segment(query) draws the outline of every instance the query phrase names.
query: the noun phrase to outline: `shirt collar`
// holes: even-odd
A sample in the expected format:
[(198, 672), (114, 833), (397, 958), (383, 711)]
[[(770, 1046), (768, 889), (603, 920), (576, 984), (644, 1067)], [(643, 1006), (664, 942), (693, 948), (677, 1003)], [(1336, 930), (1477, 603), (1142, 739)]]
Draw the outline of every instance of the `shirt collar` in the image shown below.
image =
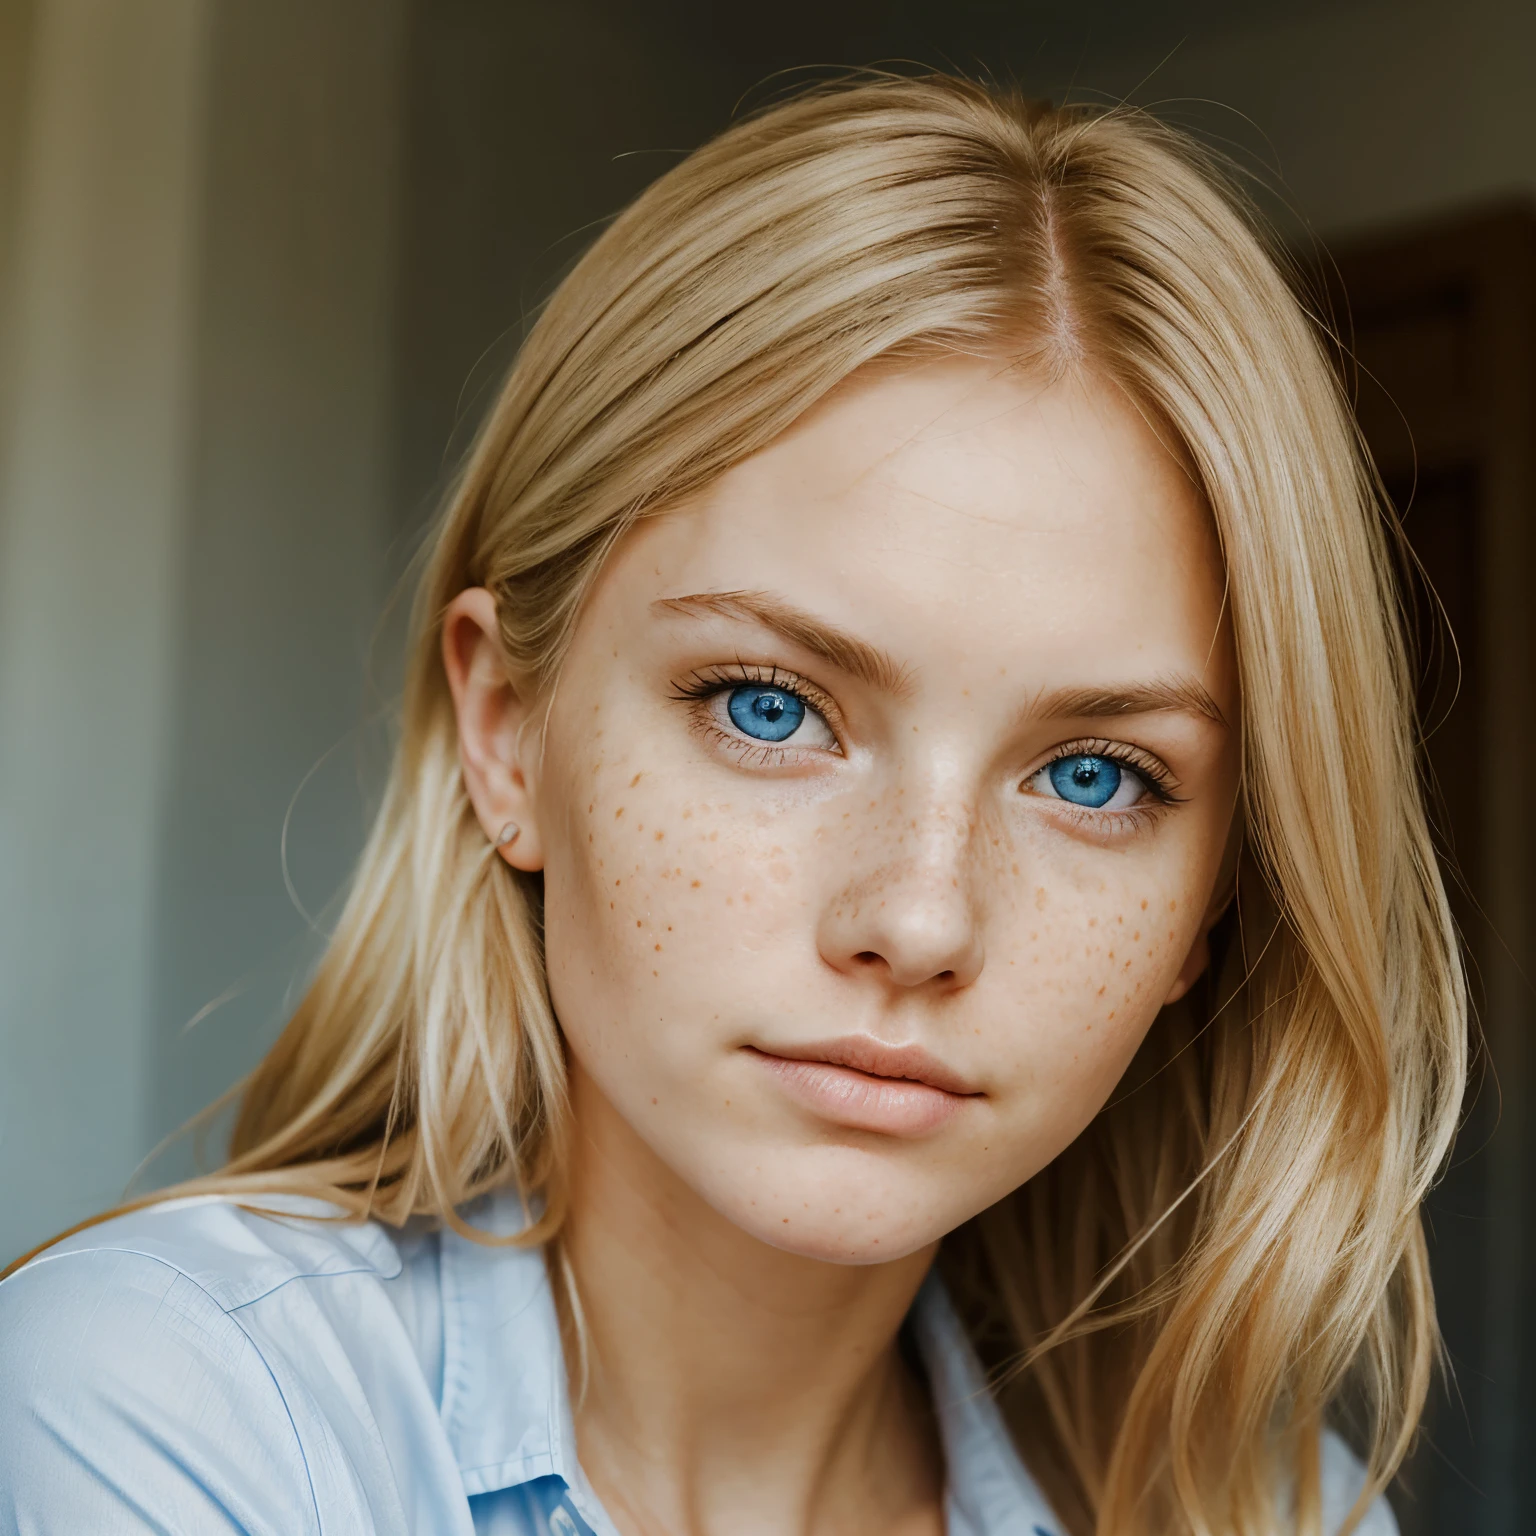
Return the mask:
[[(478, 1495), (554, 1474), (565, 1481), (577, 1506), (596, 1530), (609, 1530), (578, 1464), (558, 1318), (541, 1248), (478, 1243), (444, 1228), (439, 1253), (443, 1330), (442, 1420), (468, 1496)], [(947, 1467), (946, 1516), (950, 1536), (1054, 1536), (1061, 1529), (1013, 1446), (978, 1361), (937, 1274), (931, 1274), (918, 1295), (910, 1321), (929, 1378)], [(463, 1211), (470, 1226), (510, 1239), (526, 1227), (526, 1213), (516, 1194), (498, 1191)]]

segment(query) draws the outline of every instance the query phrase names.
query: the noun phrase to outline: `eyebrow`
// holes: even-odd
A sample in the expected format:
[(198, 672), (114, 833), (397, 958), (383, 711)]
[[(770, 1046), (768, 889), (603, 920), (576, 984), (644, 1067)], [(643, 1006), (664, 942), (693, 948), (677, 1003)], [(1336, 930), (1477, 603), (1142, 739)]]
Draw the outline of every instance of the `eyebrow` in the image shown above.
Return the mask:
[(763, 626), (873, 688), (898, 696), (910, 691), (909, 669), (894, 662), (889, 654), (768, 592), (749, 590), (722, 591), (655, 600), (652, 608), (694, 617), (713, 615)]
[(1161, 712), (1182, 713), (1200, 716), (1225, 729), (1230, 724), (1210, 692), (1193, 676), (1173, 676), (1146, 682), (1102, 687), (1069, 687), (1051, 690), (1036, 698), (1028, 712), (1032, 717), (1050, 719), (1075, 718), (1103, 718)]

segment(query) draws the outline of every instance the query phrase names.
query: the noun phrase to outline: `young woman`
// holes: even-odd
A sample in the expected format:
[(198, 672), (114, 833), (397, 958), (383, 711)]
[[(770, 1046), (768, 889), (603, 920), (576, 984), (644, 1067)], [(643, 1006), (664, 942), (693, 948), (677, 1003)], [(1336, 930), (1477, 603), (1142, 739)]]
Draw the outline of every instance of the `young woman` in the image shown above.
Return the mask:
[(663, 177), (605, 233), (556, 293), (522, 351), (437, 536), (423, 583), (397, 769), (330, 950), (287, 1032), (245, 1088), (230, 1161), (218, 1175), (60, 1240), (0, 1286), (0, 1527), (11, 1532), (747, 1533), (1152, 1536), (1394, 1529), (1380, 1494), (1410, 1443), (1436, 1344), (1418, 1205), (1449, 1145), (1462, 1085), (1465, 1009), (1455, 945), (1418, 794), (1408, 672), (1377, 489), (1319, 339), (1259, 236), (1189, 143), (1134, 112), (1055, 110), (938, 77), (821, 90), (741, 123)]

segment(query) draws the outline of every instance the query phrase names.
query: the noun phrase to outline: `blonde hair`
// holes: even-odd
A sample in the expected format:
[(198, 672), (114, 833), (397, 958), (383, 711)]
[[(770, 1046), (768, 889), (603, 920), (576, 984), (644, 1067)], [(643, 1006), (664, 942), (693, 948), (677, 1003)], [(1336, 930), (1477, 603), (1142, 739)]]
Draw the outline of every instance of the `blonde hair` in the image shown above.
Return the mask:
[(523, 346), (439, 529), (418, 594), (399, 757), (325, 960), (282, 1038), (245, 1086), (227, 1167), (187, 1189), (309, 1192), (393, 1224), (425, 1212), (465, 1231), (458, 1207), (488, 1187), (516, 1183), (542, 1213), (525, 1241), (556, 1238), (565, 1212), (566, 1065), (543, 974), (540, 883), (497, 860), (466, 801), (439, 647), (443, 607), (467, 586), (492, 590), (512, 666), (547, 687), (602, 559), (635, 518), (678, 501), (767, 443), (862, 364), (906, 350), (961, 347), (1112, 379), (1169, 433), (1201, 489), (1222, 540), (1242, 694), (1244, 837), (1236, 900), (1214, 935), (1217, 963), (1195, 999), (1161, 1014), (1118, 1096), (1069, 1150), (1024, 1187), (946, 1239), (941, 1261), (1025, 1455), (1075, 1536), (1319, 1529), (1318, 1438), (1326, 1415), (1350, 1404), (1369, 1476), (1356, 1517), (1406, 1454), (1430, 1378), (1437, 1336), (1418, 1207), (1451, 1141), (1463, 1085), (1466, 1009), (1457, 948), (1420, 801), (1409, 674), (1378, 487), (1317, 333), (1237, 196), (1191, 142), (1134, 110), (1053, 109), (974, 84), (936, 76), (823, 87), (739, 123), (663, 176), (608, 228), (555, 293)]

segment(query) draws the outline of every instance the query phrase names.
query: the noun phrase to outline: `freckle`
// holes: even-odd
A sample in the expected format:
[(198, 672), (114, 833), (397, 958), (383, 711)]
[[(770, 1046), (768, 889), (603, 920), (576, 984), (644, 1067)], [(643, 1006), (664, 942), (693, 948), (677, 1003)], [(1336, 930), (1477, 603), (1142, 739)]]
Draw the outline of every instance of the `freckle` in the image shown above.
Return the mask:
[(1107, 958), (1113, 960), (1115, 957), (1114, 951), (1109, 951)]
[(1132, 963), (1132, 961), (1128, 959), (1124, 964), (1123, 969), (1129, 969)]
[(638, 919), (637, 918), (636, 923), (637, 928), (642, 927), (642, 920)]
[(654, 840), (659, 841), (663, 840), (665, 835), (664, 830), (658, 830), (654, 835)]
[(726, 899), (726, 905), (733, 905), (733, 898), (728, 896)]
[(691, 888), (695, 889), (700, 888), (701, 884), (700, 880), (695, 880), (691, 882)]
[(1169, 904), (1169, 911), (1171, 912), (1176, 910), (1177, 906), (1177, 900), (1171, 900)]
[(1148, 906), (1148, 902), (1145, 898), (1140, 902), (1141, 910), (1145, 911)]
[(1035, 899), (1035, 904), (1038, 910), (1043, 911), (1046, 907), (1048, 899), (1046, 888), (1042, 886), (1037, 888)]
[(666, 931), (670, 933), (674, 930), (672, 925), (667, 925)]
[(610, 908), (612, 911), (615, 907), (615, 903), (611, 901), (610, 904)]
[(642, 823), (637, 825), (637, 831), (644, 831), (644, 824)]
[(620, 806), (616, 810), (614, 814), (615, 819), (621, 818), (624, 812), (624, 807)]
[(653, 970), (653, 977), (659, 977), (659, 970)]
[(789, 1218), (783, 1218), (783, 1224), (789, 1224)]
[(651, 1103), (655, 1106), (658, 1102), (658, 1099), (653, 1096)]
[(595, 801), (588, 804), (588, 815), (594, 810), (595, 806)]
[(1101, 985), (1096, 995), (1101, 996), (1103, 995), (1106, 989), (1106, 985)]
[(621, 886), (622, 882), (621, 878), (616, 878), (614, 883), (616, 887)]
[(662, 952), (662, 946), (659, 942), (654, 945), (654, 952)]
[(637, 772), (631, 781), (629, 787), (632, 788), (636, 787), (640, 783), (643, 773)]
[(1089, 927), (1092, 928), (1097, 926), (1097, 918), (1090, 918), (1089, 923)]
[(1107, 1021), (1112, 1020), (1115, 1016), (1115, 1012), (1111, 1011), (1107, 1017)]

